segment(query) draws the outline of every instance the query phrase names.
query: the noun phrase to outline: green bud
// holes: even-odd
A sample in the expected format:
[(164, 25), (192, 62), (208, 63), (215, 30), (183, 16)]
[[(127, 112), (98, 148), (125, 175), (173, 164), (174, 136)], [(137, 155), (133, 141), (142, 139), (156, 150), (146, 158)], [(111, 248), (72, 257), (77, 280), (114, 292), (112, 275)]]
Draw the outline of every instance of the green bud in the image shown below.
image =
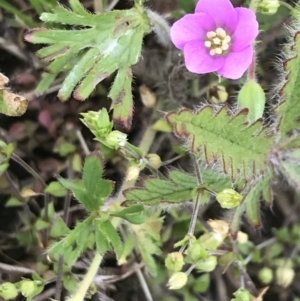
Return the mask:
[(258, 273), (258, 277), (261, 282), (262, 283), (267, 285), (268, 284), (272, 281), (273, 277), (273, 273), (272, 269), (268, 268), (269, 267), (265, 267), (261, 269), (260, 269)]
[(108, 146), (112, 148), (117, 149), (125, 145), (127, 141), (127, 135), (117, 130), (113, 130), (115, 131), (110, 132), (106, 138), (105, 141), (107, 145)]
[(18, 293), (18, 291), (14, 284), (9, 282), (6, 282), (0, 285), (0, 297), (1, 297), (5, 300), (15, 299), (17, 297)]
[(208, 256), (208, 257), (200, 259), (197, 264), (196, 267), (197, 270), (204, 272), (209, 272), (213, 271), (216, 268), (217, 264), (217, 257), (215, 256)]
[(201, 259), (201, 258), (205, 258), (209, 255), (208, 254), (201, 244), (197, 241), (191, 244), (190, 244), (187, 250), (187, 255), (191, 261), (193, 263), (194, 263)]
[(202, 235), (198, 239), (201, 244), (203, 248), (211, 250), (215, 250), (223, 243), (224, 237), (219, 233), (212, 231), (214, 232), (209, 232)]
[(81, 119), (81, 120), (91, 131), (97, 138), (102, 138), (111, 132), (113, 126), (113, 122), (111, 122), (108, 113), (106, 109), (105, 108), (98, 111), (90, 111), (86, 113), (84, 113), (80, 114), (85, 118)]
[(270, 15), (272, 15), (276, 13), (280, 5), (279, 1), (277, 0), (262, 0), (259, 5), (258, 7), (258, 11), (263, 14)]
[(238, 109), (248, 108), (249, 112), (247, 118), (247, 122), (252, 123), (263, 116), (265, 105), (266, 99), (265, 94), (262, 88), (256, 81), (252, 80), (248, 80), (241, 89), (238, 95)]
[(177, 290), (182, 288), (187, 283), (188, 277), (186, 273), (182, 272), (177, 272), (173, 274), (169, 280), (167, 286), (172, 290)]
[(222, 208), (228, 209), (236, 207), (240, 205), (241, 201), (243, 198), (244, 197), (235, 191), (236, 190), (230, 189), (224, 189), (223, 191), (217, 194), (216, 198)]
[(278, 267), (275, 272), (277, 284), (282, 287), (285, 288), (289, 286), (292, 282), (295, 276), (295, 272), (290, 263), (291, 262), (287, 262), (287, 263), (283, 265)]
[(162, 163), (160, 156), (158, 156), (158, 155), (154, 153), (149, 153), (151, 154), (147, 154), (145, 158), (157, 169), (159, 169), (161, 167)]
[(238, 289), (236, 292), (233, 293), (233, 294), (235, 298), (231, 299), (231, 301), (249, 301), (253, 298), (252, 297), (249, 291), (243, 288)]
[(34, 292), (36, 288), (35, 282), (30, 280), (22, 280), (20, 284), (20, 288), (21, 292), (24, 297), (28, 297), (32, 295)]
[(182, 253), (178, 252), (174, 252), (169, 254), (168, 254), (165, 260), (165, 266), (166, 266), (168, 270), (170, 270), (174, 272), (180, 272), (184, 264), (184, 261)]

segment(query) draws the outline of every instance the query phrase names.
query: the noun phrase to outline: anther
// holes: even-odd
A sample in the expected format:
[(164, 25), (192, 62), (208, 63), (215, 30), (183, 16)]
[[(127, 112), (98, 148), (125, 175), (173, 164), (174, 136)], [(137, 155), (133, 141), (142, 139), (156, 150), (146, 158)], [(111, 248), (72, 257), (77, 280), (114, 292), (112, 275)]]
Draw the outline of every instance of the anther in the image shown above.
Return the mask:
[(205, 44), (204, 42), (205, 47), (210, 48), (212, 44), (210, 41), (205, 41)]
[(213, 31), (207, 33), (207, 38), (211, 39), (212, 38), (216, 37), (216, 33)]
[(215, 49), (211, 49), (209, 53), (210, 53), (210, 55), (214, 56), (216, 54), (216, 50)]
[(219, 48), (215, 48), (215, 53), (218, 54), (222, 54), (222, 52), (223, 52), (221, 48), (217, 47)]
[(221, 44), (221, 40), (219, 38), (215, 38), (214, 37), (213, 42), (215, 45), (220, 45)]

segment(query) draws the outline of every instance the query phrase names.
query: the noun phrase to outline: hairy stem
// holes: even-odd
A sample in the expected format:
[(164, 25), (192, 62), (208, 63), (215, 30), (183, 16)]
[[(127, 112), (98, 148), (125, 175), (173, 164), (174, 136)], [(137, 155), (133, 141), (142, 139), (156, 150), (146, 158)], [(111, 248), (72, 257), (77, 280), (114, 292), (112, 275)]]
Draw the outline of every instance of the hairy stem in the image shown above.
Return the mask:
[(73, 297), (68, 300), (70, 301), (80, 301), (84, 300), (86, 294), (96, 275), (99, 267), (103, 258), (103, 257), (100, 253), (96, 251), (96, 253), (87, 273), (84, 277), (84, 278), (80, 284), (78, 289), (76, 293)]

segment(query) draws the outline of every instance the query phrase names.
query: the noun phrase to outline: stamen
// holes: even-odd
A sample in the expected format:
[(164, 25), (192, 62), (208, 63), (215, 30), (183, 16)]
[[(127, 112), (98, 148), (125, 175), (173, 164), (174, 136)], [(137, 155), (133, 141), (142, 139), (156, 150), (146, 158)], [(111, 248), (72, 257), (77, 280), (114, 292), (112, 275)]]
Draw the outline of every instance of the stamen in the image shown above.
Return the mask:
[(222, 50), (225, 51), (229, 49), (229, 45), (227, 44), (223, 44), (221, 47)]
[(231, 37), (228, 35), (227, 34), (225, 38), (224, 36), (224, 42), (225, 40), (228, 44), (231, 40)]
[(211, 39), (215, 37), (216, 37), (216, 33), (213, 31), (207, 33), (207, 38)]
[(205, 41), (205, 44), (204, 42), (205, 47), (210, 48), (212, 44), (210, 41)]
[(221, 40), (219, 38), (215, 38), (214, 37), (213, 42), (215, 45), (220, 45), (221, 44)]
[(215, 49), (211, 49), (210, 51), (210, 55), (214, 56), (216, 54), (216, 50)]
[(219, 48), (215, 48), (215, 53), (218, 54), (222, 54), (222, 52), (223, 52), (221, 48), (217, 47)]
[(216, 30), (216, 34), (223, 38), (227, 35), (226, 34), (225, 30), (221, 28), (217, 28)]

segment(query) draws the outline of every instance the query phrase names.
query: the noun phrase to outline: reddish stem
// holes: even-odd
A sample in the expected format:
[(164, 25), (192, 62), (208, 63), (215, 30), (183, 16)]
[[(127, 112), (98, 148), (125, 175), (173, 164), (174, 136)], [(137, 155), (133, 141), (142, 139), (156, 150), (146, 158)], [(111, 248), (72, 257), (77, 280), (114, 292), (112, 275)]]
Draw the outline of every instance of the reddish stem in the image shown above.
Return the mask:
[(256, 63), (255, 53), (253, 55), (252, 61), (248, 69), (248, 76), (247, 74), (248, 80), (255, 80)]

